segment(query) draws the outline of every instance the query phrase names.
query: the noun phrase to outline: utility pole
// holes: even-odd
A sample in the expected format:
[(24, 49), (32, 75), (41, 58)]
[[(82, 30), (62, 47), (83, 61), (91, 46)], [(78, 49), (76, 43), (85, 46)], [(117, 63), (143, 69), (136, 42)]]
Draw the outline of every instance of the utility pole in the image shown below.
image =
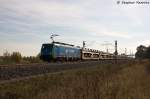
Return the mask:
[(83, 41), (83, 50), (85, 47), (85, 42), (87, 41)]
[(117, 46), (118, 48), (117, 39), (115, 42), (115, 50), (114, 54), (117, 55), (118, 55), (118, 53)]
[(115, 53), (114, 51), (115, 57), (115, 63), (117, 64), (118, 63), (117, 60), (118, 51), (117, 46), (118, 48), (117, 39), (115, 42)]

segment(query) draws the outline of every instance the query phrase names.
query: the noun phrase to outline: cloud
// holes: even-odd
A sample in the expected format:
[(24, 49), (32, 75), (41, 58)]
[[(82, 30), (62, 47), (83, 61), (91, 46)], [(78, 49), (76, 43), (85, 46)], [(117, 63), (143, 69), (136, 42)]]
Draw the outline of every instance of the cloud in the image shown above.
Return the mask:
[[(68, 3), (60, 2), (51, 2), (38, 0), (28, 1), (28, 0), (24, 2), (16, 0), (12, 0), (14, 1), (10, 3), (6, 0), (7, 1), (4, 1), (2, 6), (1, 7), (6, 10), (6, 11), (2, 13), (9, 14), (10, 16), (7, 20), (7, 21), (17, 25), (18, 26), (22, 25), (22, 26), (18, 28), (16, 26), (16, 30), (25, 28), (23, 29), (26, 30), (27, 28), (31, 28), (31, 29), (37, 26), (38, 27), (45, 24), (48, 26), (49, 25), (57, 25), (60, 27), (71, 27), (75, 29), (82, 30), (83, 30), (86, 32), (95, 33), (99, 32), (100, 33), (102, 32), (102, 35), (111, 36), (125, 37), (126, 38), (127, 36), (123, 32), (115, 33), (116, 31), (98, 31), (101, 29), (105, 28), (105, 27), (101, 25), (108, 22), (107, 21), (98, 24), (97, 22), (95, 25), (95, 21), (101, 21), (101, 19), (96, 20), (92, 18), (100, 17), (104, 17), (108, 15), (112, 15), (109, 17), (113, 17), (115, 15), (112, 13), (108, 13), (104, 11), (100, 6), (99, 8), (100, 5), (105, 8), (106, 8), (106, 11), (109, 7), (108, 8), (103, 5), (103, 3), (95, 0), (92, 2), (88, 0), (85, 4), (82, 2), (80, 3), (84, 4), (82, 5), (81, 6), (79, 1), (77, 4), (73, 4), (69, 5)], [(10, 18), (15, 17), (16, 20), (13, 20)], [(91, 4), (95, 5), (96, 6), (91, 6)], [(89, 30), (89, 25), (91, 25), (90, 28)], [(113, 9), (111, 10), (115, 10), (117, 9)], [(100, 12), (102, 13), (98, 13), (98, 11)], [(105, 2), (108, 3), (108, 1)], [(102, 14), (105, 13), (107, 14)]]

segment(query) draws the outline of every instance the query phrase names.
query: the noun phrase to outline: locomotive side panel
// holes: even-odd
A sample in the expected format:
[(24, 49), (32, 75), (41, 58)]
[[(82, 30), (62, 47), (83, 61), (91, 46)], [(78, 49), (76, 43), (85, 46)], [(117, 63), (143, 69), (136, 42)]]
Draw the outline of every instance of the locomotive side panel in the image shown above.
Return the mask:
[(68, 60), (66, 61), (71, 60), (79, 60), (81, 55), (80, 54), (80, 49), (71, 47), (61, 46), (54, 46), (54, 58), (58, 60)]

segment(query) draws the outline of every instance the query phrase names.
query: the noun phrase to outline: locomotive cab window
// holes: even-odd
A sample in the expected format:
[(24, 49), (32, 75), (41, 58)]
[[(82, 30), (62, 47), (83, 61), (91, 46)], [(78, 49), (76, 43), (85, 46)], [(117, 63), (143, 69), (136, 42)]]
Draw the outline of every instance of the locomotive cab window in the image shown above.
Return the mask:
[(40, 54), (46, 54), (44, 55), (48, 54), (51, 54), (53, 45), (51, 44), (43, 44), (42, 47), (41, 51), (42, 53)]

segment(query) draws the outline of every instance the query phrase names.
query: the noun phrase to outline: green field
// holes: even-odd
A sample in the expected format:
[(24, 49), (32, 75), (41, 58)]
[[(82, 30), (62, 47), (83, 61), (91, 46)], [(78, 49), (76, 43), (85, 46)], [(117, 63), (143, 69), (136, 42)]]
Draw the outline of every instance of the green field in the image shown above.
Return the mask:
[(71, 70), (63, 72), (52, 74), (47, 74), (40, 76), (34, 77), (29, 79), (17, 81), (9, 83), (1, 84), (0, 87), (0, 99), (150, 99), (150, 62), (148, 61), (143, 61), (139, 62), (132, 62), (121, 65), (117, 64), (105, 65), (101, 66), (97, 66), (89, 68), (75, 70)]

